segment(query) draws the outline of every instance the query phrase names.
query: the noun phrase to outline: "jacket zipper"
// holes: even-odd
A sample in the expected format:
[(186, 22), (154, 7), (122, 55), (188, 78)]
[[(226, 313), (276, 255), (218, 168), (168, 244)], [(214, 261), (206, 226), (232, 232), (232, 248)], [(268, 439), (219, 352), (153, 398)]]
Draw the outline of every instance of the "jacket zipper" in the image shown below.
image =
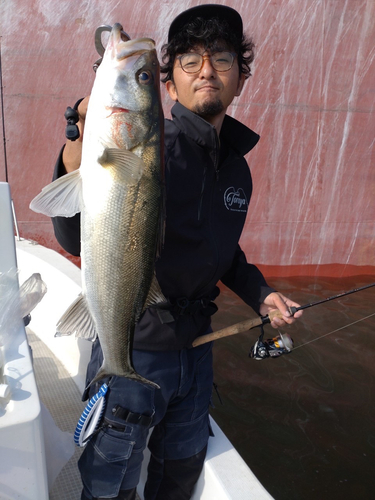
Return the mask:
[[(217, 257), (216, 267), (211, 278), (203, 285), (199, 289), (196, 293), (199, 297), (200, 292), (211, 282), (217, 271), (219, 264), (219, 254), (218, 247), (213, 229), (210, 226), (210, 230), (212, 234), (213, 242), (216, 252), (216, 259)], [(214, 183), (216, 184), (218, 180), (219, 173), (218, 166), (220, 156), (219, 152), (220, 144), (217, 134), (215, 134), (215, 140), (216, 140), (214, 156), (213, 161), (215, 173), (215, 178)], [(198, 214), (198, 221), (200, 219), (203, 197), (204, 187), (205, 189), (206, 176), (208, 168), (209, 167), (205, 166), (203, 177), (201, 195), (200, 204)], [(210, 211), (209, 222), (212, 225), (212, 213), (211, 213), (213, 201), (212, 200), (213, 193), (211, 193)]]
[[(201, 213), (203, 201), (203, 195), (204, 193), (206, 180), (207, 172), (208, 167), (205, 165), (203, 173), (202, 183), (198, 211), (198, 221), (202, 220), (201, 219)], [(216, 131), (215, 132), (215, 141), (214, 158), (213, 160), (216, 179), (217, 181), (218, 177), (218, 163), (220, 143)]]
[(203, 201), (203, 196), (205, 188), (206, 179), (207, 171), (207, 166), (205, 165), (203, 173), (203, 176), (201, 189), (200, 198), (198, 210), (198, 221), (202, 220), (201, 219), (201, 213)]

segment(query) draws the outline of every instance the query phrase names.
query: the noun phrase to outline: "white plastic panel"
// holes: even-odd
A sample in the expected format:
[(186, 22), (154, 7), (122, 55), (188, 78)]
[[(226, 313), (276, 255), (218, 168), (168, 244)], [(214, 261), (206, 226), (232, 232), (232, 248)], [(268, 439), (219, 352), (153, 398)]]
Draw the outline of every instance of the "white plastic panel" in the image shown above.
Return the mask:
[[(10, 393), (7, 398), (0, 398), (0, 500), (48, 500), (48, 492), (45, 457), (40, 404), (32, 366), (32, 363), (22, 318), (18, 318), (16, 325), (11, 334), (0, 349), (0, 362), (1, 384), (7, 388)], [(12, 216), (10, 191), (8, 183), (0, 183), (0, 273), (6, 273), (17, 268)], [(18, 289), (18, 280), (15, 273), (8, 286), (14, 291)], [(0, 300), (4, 300), (4, 289)]]

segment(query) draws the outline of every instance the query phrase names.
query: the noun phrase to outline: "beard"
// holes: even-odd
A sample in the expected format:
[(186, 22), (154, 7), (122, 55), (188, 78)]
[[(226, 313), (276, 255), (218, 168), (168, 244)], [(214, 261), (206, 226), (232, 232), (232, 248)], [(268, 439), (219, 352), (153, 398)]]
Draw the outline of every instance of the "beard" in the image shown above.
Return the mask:
[(196, 104), (192, 111), (199, 116), (205, 119), (206, 118), (217, 116), (219, 114), (223, 111), (224, 107), (220, 99), (216, 99), (212, 101), (207, 101), (200, 103)]

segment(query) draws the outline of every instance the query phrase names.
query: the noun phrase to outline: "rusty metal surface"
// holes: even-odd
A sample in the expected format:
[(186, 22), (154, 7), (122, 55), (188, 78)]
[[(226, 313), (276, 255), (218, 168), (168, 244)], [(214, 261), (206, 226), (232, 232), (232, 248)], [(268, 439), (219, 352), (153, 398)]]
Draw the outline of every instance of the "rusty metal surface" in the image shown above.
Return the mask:
[[(242, 242), (249, 259), (271, 275), (324, 273), (335, 277), (366, 272), (375, 274), (375, 194), (374, 147), (375, 31), (375, 4), (373, 0), (302, 0), (298, 2), (287, 0), (234, 0), (226, 3), (241, 12), (247, 32), (253, 36), (257, 48), (252, 77), (247, 82), (243, 93), (232, 105), (229, 112), (261, 135), (261, 141), (248, 158), (254, 181), (254, 193)], [(127, 2), (92, 0), (88, 2), (73, 2), (69, 0), (2, 0), (0, 7), (0, 28), (8, 174), (21, 234), (54, 249), (60, 249), (53, 236), (51, 221), (28, 210), (29, 202), (50, 179), (57, 154), (64, 141), (65, 108), (90, 92), (94, 77), (92, 65), (97, 58), (94, 43), (94, 32), (99, 25), (121, 22), (132, 38), (145, 35), (156, 40), (159, 50), (166, 38), (166, 31), (172, 19), (182, 10), (202, 2), (192, 1), (149, 1)], [(5, 180), (3, 145), (0, 140), (0, 182)], [(172, 103), (163, 91), (166, 115)]]

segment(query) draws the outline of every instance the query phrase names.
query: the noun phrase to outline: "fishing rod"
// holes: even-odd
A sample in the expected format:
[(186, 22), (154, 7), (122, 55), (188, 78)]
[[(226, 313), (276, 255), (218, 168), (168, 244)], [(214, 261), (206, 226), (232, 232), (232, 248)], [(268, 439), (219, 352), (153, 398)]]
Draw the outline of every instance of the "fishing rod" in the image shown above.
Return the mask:
[(298, 307), (293, 307), (289, 308), (289, 312), (294, 316), (294, 314), (298, 311), (306, 309), (326, 302), (340, 298), (344, 296), (358, 292), (375, 286), (375, 283), (373, 283), (362, 287), (353, 289), (321, 300)]
[[(247, 320), (197, 338), (192, 345), (196, 347), (205, 343), (221, 338), (244, 332), (257, 327), (261, 327), (261, 334), (255, 344), (251, 349), (250, 353), (250, 357), (259, 360), (268, 357), (277, 357), (283, 354), (289, 353), (293, 348), (293, 341), (288, 334), (283, 334), (279, 332), (279, 336), (273, 338), (266, 341), (263, 340), (264, 331), (263, 326), (271, 322), (275, 317), (283, 318), (281, 312), (276, 310), (264, 316), (254, 319)], [(375, 286), (375, 282), (374, 283), (350, 290), (318, 301), (309, 303), (298, 307), (290, 307), (289, 311), (292, 316), (298, 311), (303, 310), (333, 300), (370, 288)]]

